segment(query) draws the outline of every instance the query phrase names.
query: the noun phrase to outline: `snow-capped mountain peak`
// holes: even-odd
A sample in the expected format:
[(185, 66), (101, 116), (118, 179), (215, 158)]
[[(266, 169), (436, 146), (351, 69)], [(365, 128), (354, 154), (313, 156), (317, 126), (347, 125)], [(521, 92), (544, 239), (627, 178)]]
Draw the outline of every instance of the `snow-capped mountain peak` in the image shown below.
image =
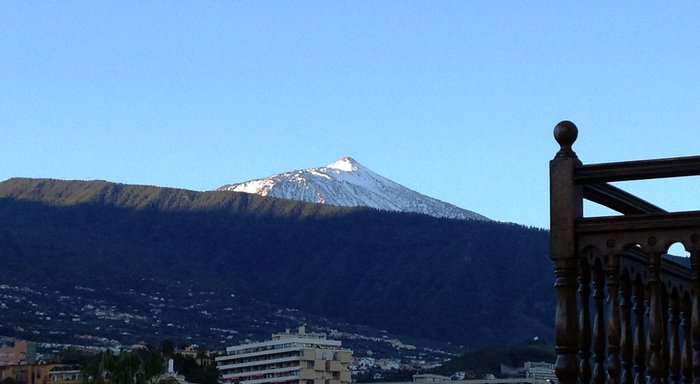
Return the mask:
[(349, 157), (342, 157), (342, 158), (326, 167), (327, 168), (335, 169), (348, 172), (357, 171), (360, 166), (353, 158)]
[(363, 206), (392, 211), (413, 212), (439, 217), (462, 219), (490, 220), (484, 216), (418, 193), (373, 172), (350, 157), (343, 157), (337, 161), (324, 167), (297, 170), (250, 181), (222, 186), (217, 190), (224, 190), (249, 193), (280, 198), (340, 206)]

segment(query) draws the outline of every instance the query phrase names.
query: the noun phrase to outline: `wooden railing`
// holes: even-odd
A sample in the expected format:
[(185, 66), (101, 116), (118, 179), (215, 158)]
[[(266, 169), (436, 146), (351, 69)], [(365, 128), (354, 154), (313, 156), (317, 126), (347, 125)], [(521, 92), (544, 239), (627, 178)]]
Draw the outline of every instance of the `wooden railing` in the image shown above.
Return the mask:
[[(555, 127), (554, 135), (561, 148), (550, 164), (551, 257), (554, 263), (557, 306), (555, 325), (555, 338), (558, 357), (555, 368), (559, 382), (566, 384), (583, 383), (638, 384), (687, 383), (700, 384), (700, 211), (671, 213), (607, 183), (611, 182), (700, 175), (700, 156), (585, 165), (580, 162), (572, 148), (578, 134), (577, 126), (564, 120)], [(583, 199), (603, 205), (623, 215), (586, 218), (583, 214)], [(690, 254), (689, 267), (663, 257), (673, 243), (681, 243)]]

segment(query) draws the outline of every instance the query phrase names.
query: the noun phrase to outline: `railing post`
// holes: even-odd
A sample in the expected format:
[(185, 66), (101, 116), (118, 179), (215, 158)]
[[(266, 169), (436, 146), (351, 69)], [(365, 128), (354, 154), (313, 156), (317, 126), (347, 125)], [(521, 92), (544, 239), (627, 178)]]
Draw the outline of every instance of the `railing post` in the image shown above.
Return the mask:
[(577, 357), (579, 337), (577, 298), (578, 259), (576, 249), (574, 220), (582, 215), (582, 196), (580, 187), (574, 186), (574, 174), (576, 166), (581, 164), (572, 148), (578, 134), (576, 126), (568, 121), (562, 121), (554, 128), (554, 135), (561, 148), (550, 163), (550, 256), (554, 263), (556, 298), (557, 302), (555, 324), (555, 340), (558, 357), (554, 369), (561, 384), (576, 384), (579, 372)]

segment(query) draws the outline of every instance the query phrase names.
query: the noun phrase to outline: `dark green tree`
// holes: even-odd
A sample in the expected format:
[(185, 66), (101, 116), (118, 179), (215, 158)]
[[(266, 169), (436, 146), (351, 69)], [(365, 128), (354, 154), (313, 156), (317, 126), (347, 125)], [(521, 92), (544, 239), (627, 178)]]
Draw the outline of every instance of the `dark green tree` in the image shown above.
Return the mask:
[(143, 370), (144, 379), (145, 379), (147, 383), (151, 384), (155, 381), (158, 376), (164, 372), (165, 364), (165, 360), (163, 355), (159, 350), (151, 349), (146, 352), (145, 356), (143, 356), (141, 365)]
[(72, 346), (69, 347), (64, 349), (59, 355), (59, 359), (60, 363), (65, 364), (84, 364), (85, 358), (82, 353)]
[(198, 364), (197, 360), (190, 356), (185, 357), (181, 354), (176, 354), (174, 357), (174, 365), (177, 372), (183, 375), (188, 382), (200, 384), (216, 384), (222, 381), (222, 379), (218, 370), (214, 364), (212, 364), (205, 366)]
[(197, 361), (200, 366), (203, 366), (203, 360), (208, 357), (208, 348), (206, 345), (202, 344), (203, 345), (198, 345), (196, 351)]
[(173, 356), (175, 349), (175, 345), (173, 341), (168, 339), (167, 339), (163, 341), (161, 346), (161, 350), (164, 356), (169, 358)]

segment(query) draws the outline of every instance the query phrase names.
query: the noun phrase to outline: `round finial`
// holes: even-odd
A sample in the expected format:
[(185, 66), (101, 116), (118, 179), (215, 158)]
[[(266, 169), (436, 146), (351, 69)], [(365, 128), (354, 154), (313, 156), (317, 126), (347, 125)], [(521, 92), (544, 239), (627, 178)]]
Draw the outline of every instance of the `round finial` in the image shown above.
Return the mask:
[(576, 141), (578, 134), (578, 130), (575, 124), (567, 120), (565, 120), (560, 122), (555, 126), (554, 131), (554, 137), (561, 147), (561, 150), (571, 150), (572, 145)]

